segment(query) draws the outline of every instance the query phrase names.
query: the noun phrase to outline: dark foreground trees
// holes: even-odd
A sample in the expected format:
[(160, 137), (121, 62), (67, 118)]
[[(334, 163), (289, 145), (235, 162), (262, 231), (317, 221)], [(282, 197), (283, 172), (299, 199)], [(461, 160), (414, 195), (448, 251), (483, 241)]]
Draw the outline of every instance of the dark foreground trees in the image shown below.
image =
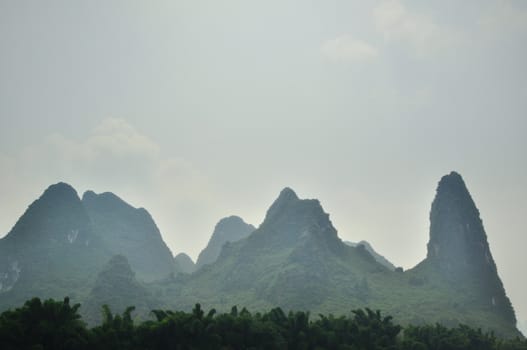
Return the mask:
[(135, 325), (132, 316), (133, 306), (115, 316), (107, 306), (103, 307), (103, 324), (90, 329), (83, 323), (78, 313), (79, 305), (70, 306), (68, 298), (61, 302), (52, 300), (42, 301), (36, 298), (26, 302), (21, 308), (4, 312), (0, 316), (0, 349), (181, 349), (352, 349), (356, 350), (383, 349), (454, 349), (501, 350), (527, 349), (527, 342), (521, 339), (509, 340), (498, 339), (492, 334), (461, 325), (456, 328), (447, 328), (439, 325), (410, 326), (403, 328), (393, 323), (391, 317), (385, 317), (378, 311), (367, 309), (355, 310), (348, 316), (320, 315), (311, 319), (309, 312), (290, 312), (286, 314), (279, 307), (263, 313), (251, 313), (244, 308), (240, 311), (235, 307), (228, 313), (217, 314), (215, 310), (204, 311), (198, 303), (191, 312), (160, 310), (152, 310), (153, 319)]
[(42, 302), (37, 297), (28, 301), (20, 308), (3, 312), (0, 316), (0, 349), (6, 350), (25, 349), (55, 349), (59, 350), (74, 349), (86, 349), (90, 342), (90, 333), (86, 328), (78, 312), (80, 304), (70, 305), (68, 297), (62, 302), (58, 302), (50, 299)]

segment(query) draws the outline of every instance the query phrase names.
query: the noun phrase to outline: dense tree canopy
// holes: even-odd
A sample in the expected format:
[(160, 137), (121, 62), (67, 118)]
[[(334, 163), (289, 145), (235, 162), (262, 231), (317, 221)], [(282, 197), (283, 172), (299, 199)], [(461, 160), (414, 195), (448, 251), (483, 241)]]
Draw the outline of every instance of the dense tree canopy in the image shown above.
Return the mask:
[(217, 314), (214, 309), (207, 312), (197, 303), (191, 312), (163, 310), (152, 310), (152, 319), (135, 325), (132, 315), (134, 308), (129, 306), (122, 314), (113, 314), (107, 306), (102, 308), (103, 323), (89, 330), (78, 314), (79, 304), (71, 306), (67, 297), (61, 302), (50, 299), (43, 302), (37, 297), (28, 301), (20, 308), (6, 311), (0, 315), (0, 349), (8, 349), (197, 349), (354, 349), (358, 350), (381, 349), (407, 349), (416, 350), (439, 349), (502, 350), (527, 349), (527, 341), (522, 339), (505, 340), (496, 338), (493, 334), (461, 325), (455, 328), (448, 328), (438, 324), (402, 327), (393, 323), (390, 316), (384, 317), (380, 311), (373, 311), (367, 308), (352, 311), (349, 316), (320, 315), (312, 320), (308, 312), (285, 312), (278, 307), (263, 313), (251, 313), (244, 307), (240, 312), (236, 306), (228, 313)]

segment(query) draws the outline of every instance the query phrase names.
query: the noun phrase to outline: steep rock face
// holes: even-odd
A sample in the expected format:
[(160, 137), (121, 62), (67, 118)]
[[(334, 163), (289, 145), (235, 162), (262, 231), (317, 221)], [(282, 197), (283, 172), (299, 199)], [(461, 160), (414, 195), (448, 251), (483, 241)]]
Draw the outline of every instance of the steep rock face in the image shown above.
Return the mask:
[[(485, 257), (472, 258), (470, 271), (479, 271), (482, 260), (486, 274), (470, 276), (445, 264), (456, 255), (446, 251), (447, 258), (441, 256), (441, 247), (449, 247), (451, 240), (460, 239), (447, 230), (443, 233), (436, 231), (436, 216), (443, 217), (441, 213), (433, 213), (431, 248), (435, 243), (440, 244), (439, 255), (430, 256), (414, 268), (404, 272), (399, 269), (393, 270), (380, 264), (363, 244), (353, 247), (348, 246), (340, 240), (333, 225), (317, 200), (301, 199), (290, 189), (286, 187), (269, 209), (263, 223), (245, 239), (225, 244), (216, 262), (206, 266), (189, 276), (182, 276), (159, 286), (159, 295), (166, 295), (166, 303), (189, 308), (198, 300), (208, 307), (227, 309), (234, 305), (249, 305), (254, 309), (263, 309), (279, 306), (285, 309), (306, 309), (315, 314), (319, 312), (341, 314), (353, 309), (367, 306), (379, 308), (392, 315), (400, 322), (417, 324), (438, 322), (448, 326), (456, 326), (461, 323), (492, 330), (501, 335), (511, 337), (519, 334), (515, 327), (514, 316), (497, 275)], [(450, 213), (444, 220), (448, 221), (465, 215), (453, 215), (460, 200), (456, 199), (453, 204), (446, 203), (442, 210)], [(439, 227), (448, 227), (452, 223), (444, 222)], [(478, 251), (490, 253), (488, 247)], [(443, 199), (443, 188), (438, 195)], [(486, 239), (480, 242), (485, 246)], [(480, 238), (485, 236), (479, 231)]]
[(459, 174), (453, 172), (440, 180), (430, 214), (430, 238), (427, 248), (427, 258), (437, 263), (445, 273), (454, 273), (467, 272), (473, 269), (485, 268), (495, 271), (496, 267), (490, 252), (485, 231), (477, 209), (468, 191), (462, 178)]
[[(245, 263), (250, 264), (251, 257), (259, 257), (259, 264), (266, 266), (275, 266), (274, 271), (266, 268), (255, 274), (265, 281), (257, 287), (259, 296), (276, 304), (298, 309), (316, 308), (337, 295), (347, 292), (338, 289), (341, 280), (346, 280), (349, 286), (356, 286), (366, 273), (384, 270), (369, 254), (364, 254), (358, 249), (346, 246), (340, 239), (327, 214), (317, 199), (300, 199), (292, 189), (285, 187), (270, 207), (261, 226), (248, 238), (241, 255)], [(353, 303), (358, 301), (358, 295), (349, 295), (349, 301)], [(248, 280), (251, 275), (245, 275)]]
[(323, 210), (318, 200), (306, 199), (299, 199), (292, 189), (285, 188), (269, 209), (263, 223), (246, 238), (239, 241), (225, 244), (216, 262), (205, 266), (196, 272), (185, 281), (180, 283), (175, 296), (179, 303), (190, 306), (197, 300), (219, 307), (232, 305), (247, 301), (256, 307), (280, 306), (289, 309), (331, 310), (333, 312), (339, 310), (333, 298), (345, 298), (350, 306), (359, 303), (366, 295), (356, 296), (349, 293), (357, 289), (367, 273), (387, 271), (366, 252), (359, 249), (347, 246), (338, 238), (337, 233), (328, 216)]
[(82, 291), (83, 286), (90, 282), (96, 270), (100, 265), (99, 261), (101, 247), (100, 242), (94, 232), (89, 218), (75, 190), (69, 184), (59, 183), (49, 187), (37, 200), (32, 203), (5, 238), (0, 240), (0, 305), (37, 295), (41, 297), (64, 297), (63, 292), (67, 291), (73, 297)]
[(98, 195), (91, 191), (87, 191), (83, 196), (82, 202), (86, 209), (93, 225), (94, 229), (101, 238), (106, 250), (113, 254), (121, 254), (127, 257), (139, 280), (150, 281), (166, 277), (175, 271), (175, 264), (171, 252), (163, 240), (158, 228), (149, 213), (143, 208), (134, 208), (112, 193), (103, 193)]
[(206, 248), (201, 251), (196, 262), (196, 268), (198, 269), (204, 266), (204, 265), (213, 263), (218, 257), (224, 244), (230, 242), (235, 242), (246, 237), (255, 230), (254, 226), (246, 223), (239, 216), (229, 216), (231, 217), (224, 218), (219, 221), (215, 227), (214, 231), (208, 243)]
[[(137, 281), (125, 257), (116, 258), (97, 276), (103, 263), (109, 259), (115, 247), (145, 246), (140, 243), (145, 236), (156, 237), (140, 226), (154, 227), (146, 211), (130, 207), (114, 195), (86, 193), (85, 203), (91, 201), (96, 227), (92, 226), (92, 220), (71, 186), (60, 184), (52, 186), (31, 205), (12, 230), (0, 243), (0, 309), (15, 306), (34, 296), (60, 299), (66, 295), (81, 302), (90, 322), (99, 319), (101, 303), (109, 303), (113, 312), (122, 312), (126, 306), (135, 305), (144, 318), (152, 308), (190, 308), (197, 302), (226, 311), (233, 305), (243, 305), (258, 310), (276, 307), (310, 310), (314, 315), (318, 312), (340, 314), (365, 306), (379, 308), (403, 323), (439, 322), (448, 326), (456, 326), (461, 323), (492, 330), (509, 337), (518, 335), (514, 313), (497, 273), (479, 214), (460, 176), (454, 172), (440, 181), (430, 215), (431, 225), (427, 258), (413, 269), (392, 271), (378, 263), (363, 244), (353, 247), (345, 245), (317, 200), (301, 199), (289, 188), (284, 189), (269, 209), (263, 223), (246, 238), (224, 244), (216, 261), (191, 274), (170, 275), (154, 283), (144, 284)], [(146, 271), (157, 271), (156, 265), (150, 265)], [(98, 232), (106, 236), (98, 239)], [(171, 265), (176, 260), (170, 256)]]
[(135, 278), (135, 274), (132, 270), (127, 258), (123, 255), (115, 255), (103, 266), (87, 299), (81, 310), (87, 320), (91, 325), (100, 323), (102, 319), (102, 306), (107, 305), (114, 314), (123, 312), (128, 307), (133, 305), (136, 309), (136, 313), (142, 316), (146, 316), (155, 303), (147, 289), (138, 282)]
[(440, 272), (443, 277), (448, 281), (472, 295), (474, 301), (500, 315), (509, 322), (515, 323), (515, 315), (498, 274), (496, 266), (489, 247), (485, 230), (477, 208), (461, 176), (457, 172), (453, 172), (440, 179), (430, 213), (430, 238), (427, 248), (427, 257), (423, 263), (431, 266)]
[(329, 215), (323, 211), (319, 201), (315, 199), (299, 199), (294, 191), (289, 188), (285, 188), (281, 192), (278, 197), (269, 208), (266, 214), (264, 221), (258, 229), (249, 238), (247, 242), (248, 246), (258, 250), (260, 246), (269, 249), (280, 249), (297, 246), (298, 244), (307, 240), (316, 240), (324, 247), (337, 250), (342, 249), (342, 241), (337, 237), (337, 232), (329, 219)]
[(177, 269), (178, 271), (189, 274), (193, 273), (196, 269), (196, 265), (188, 255), (184, 253), (178, 253), (180, 254), (176, 255), (174, 259), (176, 263)]

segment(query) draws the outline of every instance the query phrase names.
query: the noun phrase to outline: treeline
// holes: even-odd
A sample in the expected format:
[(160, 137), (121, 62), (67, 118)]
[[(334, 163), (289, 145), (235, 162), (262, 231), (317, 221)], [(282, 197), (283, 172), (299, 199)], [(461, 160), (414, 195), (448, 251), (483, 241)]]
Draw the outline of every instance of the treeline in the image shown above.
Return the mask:
[(70, 305), (68, 297), (61, 302), (50, 299), (43, 302), (36, 297), (19, 308), (3, 312), (0, 316), (0, 349), (6, 350), (15, 349), (113, 349), (334, 349), (381, 349), (444, 350), (457, 349), (492, 350), (527, 349), (527, 341), (522, 339), (506, 340), (500, 339), (489, 333), (463, 325), (453, 328), (447, 328), (440, 325), (410, 326), (404, 328), (393, 323), (391, 316), (383, 317), (379, 311), (367, 309), (354, 310), (351, 316), (340, 317), (319, 315), (311, 321), (309, 312), (290, 312), (286, 314), (279, 307), (263, 313), (251, 313), (245, 309), (239, 310), (234, 306), (230, 313), (216, 313), (214, 309), (206, 312), (197, 303), (192, 312), (153, 310), (153, 319), (136, 324), (132, 318), (133, 306), (120, 314), (113, 314), (107, 306), (103, 307), (103, 324), (89, 329), (78, 314), (80, 304)]

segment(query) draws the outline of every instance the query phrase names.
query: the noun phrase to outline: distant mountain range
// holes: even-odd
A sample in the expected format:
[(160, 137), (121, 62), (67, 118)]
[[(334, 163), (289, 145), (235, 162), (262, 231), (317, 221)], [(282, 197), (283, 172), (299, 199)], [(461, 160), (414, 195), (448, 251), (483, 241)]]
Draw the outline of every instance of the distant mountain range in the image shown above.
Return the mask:
[(115, 255), (122, 254), (128, 261), (140, 281), (147, 282), (160, 279), (177, 272), (177, 266), (157, 227), (146, 210), (133, 208), (112, 193), (105, 193), (98, 195), (90, 191), (86, 192), (81, 200), (74, 189), (69, 184), (59, 183), (49, 187), (40, 198), (33, 202), (8, 234), (0, 240), (0, 309), (20, 303), (33, 296), (46, 297), (56, 297), (66, 294), (73, 298), (85, 301), (102, 268)]
[(210, 264), (216, 261), (225, 243), (234, 242), (246, 237), (250, 235), (255, 230), (254, 226), (246, 223), (239, 216), (231, 216), (221, 219), (217, 224), (211, 238), (206, 247), (200, 253), (196, 262), (196, 268), (198, 269), (208, 264)]
[(206, 307), (228, 310), (233, 305), (246, 306), (252, 309), (268, 309), (275, 307), (339, 314), (361, 307), (369, 307), (393, 315), (399, 322), (416, 324), (436, 322), (456, 326), (459, 322), (492, 330), (503, 336), (518, 336), (514, 311), (497, 272), (478, 211), (460, 175), (453, 172), (440, 180), (430, 214), (430, 234), (427, 257), (415, 267), (404, 272), (379, 254), (365, 241), (357, 243), (342, 242), (319, 201), (314, 199), (300, 199), (292, 189), (286, 187), (270, 207), (262, 224), (257, 229), (234, 215), (219, 221), (206, 248), (201, 252), (195, 264), (186, 254), (172, 256), (152, 218), (145, 209), (136, 209), (111, 193), (96, 194), (88, 190), (81, 199), (72, 187), (63, 183), (50, 186), (39, 199), (32, 203), (10, 232), (0, 240), (0, 311), (17, 305), (34, 296), (60, 298), (67, 295), (84, 305), (81, 310), (93, 324), (100, 319), (100, 306), (107, 303), (113, 311), (123, 312), (126, 306), (135, 305), (140, 317), (148, 317), (148, 310), (156, 308), (190, 309), (197, 301)]

